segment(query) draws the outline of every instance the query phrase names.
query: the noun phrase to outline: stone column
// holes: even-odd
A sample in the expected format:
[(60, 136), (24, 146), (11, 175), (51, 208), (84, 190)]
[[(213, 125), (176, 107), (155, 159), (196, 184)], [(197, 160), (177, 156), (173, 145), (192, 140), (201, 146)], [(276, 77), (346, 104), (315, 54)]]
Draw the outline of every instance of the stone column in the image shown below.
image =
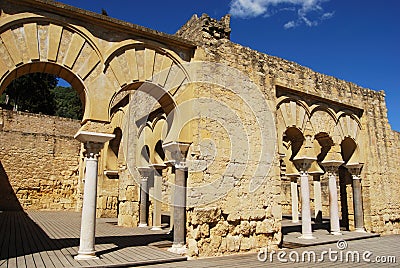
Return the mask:
[(85, 176), (83, 201), (81, 225), (80, 242), (78, 254), (75, 258), (77, 260), (85, 260), (96, 259), (95, 250), (95, 236), (97, 191), (98, 159), (99, 153), (105, 142), (115, 137), (113, 134), (109, 134), (81, 131), (75, 135), (75, 138), (84, 144), (85, 150), (85, 165), (86, 171)]
[(173, 231), (173, 244), (169, 251), (180, 254), (186, 253), (186, 184), (187, 176), (186, 157), (189, 146), (190, 145), (186, 143), (174, 142), (169, 142), (171, 143), (164, 144), (163, 147), (168, 152), (167, 159), (170, 159), (170, 163), (175, 167), (175, 183), (174, 188), (173, 211), (174, 222)]
[(147, 167), (139, 167), (138, 170), (141, 176), (140, 189), (140, 196), (139, 217), (139, 223), (138, 227), (147, 227), (148, 225), (148, 182), (151, 175), (153, 171), (151, 168)]
[(309, 185), (308, 175), (307, 171), (303, 170), (301, 172), (300, 170), (301, 196), (302, 200), (301, 207), (301, 212), (302, 230), (302, 234), (300, 238), (305, 239), (312, 239), (315, 237), (312, 235), (311, 214), (310, 206)]
[(321, 186), (320, 175), (315, 175), (313, 176), (314, 190), (314, 196), (315, 214), (315, 222), (321, 223), (322, 221), (322, 197)]
[(355, 163), (349, 164), (349, 162), (346, 166), (346, 167), (352, 176), (353, 181), (352, 179), (353, 185), (352, 183), (353, 197), (354, 216), (355, 226), (355, 231), (358, 232), (365, 232), (364, 223), (363, 207), (362, 196), (362, 188), (361, 179), (360, 175), (363, 164), (361, 163)]
[(291, 177), (291, 191), (292, 217), (292, 222), (295, 223), (299, 222), (299, 217), (298, 198), (298, 188), (297, 177)]
[(324, 167), (328, 173), (329, 202), (330, 206), (330, 233), (334, 235), (341, 235), (339, 213), (338, 198), (337, 183), (336, 179), (338, 172), (339, 167), (345, 162), (342, 160), (341, 151), (337, 137), (333, 137), (333, 140), (336, 141), (331, 147), (321, 164)]
[(162, 173), (163, 169), (167, 166), (155, 164), (151, 166), (154, 168), (154, 181), (153, 202), (153, 225), (151, 230), (161, 230), (161, 226), (162, 198)]
[(355, 227), (355, 231), (361, 232), (365, 232), (364, 223), (363, 209), (362, 198), (361, 179), (358, 175), (353, 175), (353, 199), (354, 213)]
[(336, 177), (337, 171), (337, 167), (333, 167), (330, 171), (328, 169), (328, 182), (330, 206), (330, 233), (334, 235), (341, 235), (340, 226), (339, 212), (338, 201), (337, 184)]
[(286, 177), (290, 178), (291, 188), (291, 200), (292, 218), (292, 222), (295, 223), (299, 222), (299, 210), (298, 206), (299, 204), (298, 189), (298, 185), (297, 181), (300, 174), (299, 173), (294, 164), (290, 161), (288, 157), (284, 157), (286, 158), (284, 159), (286, 168), (285, 173)]
[(302, 231), (302, 235), (298, 238), (305, 239), (312, 239), (316, 238), (312, 235), (312, 230), (311, 219), (309, 182), (308, 170), (310, 169), (312, 163), (318, 159), (314, 156), (315, 152), (312, 140), (311, 134), (307, 131), (305, 131), (305, 140), (297, 155), (292, 159), (297, 168), (300, 172), (301, 194), (301, 211)]
[(314, 193), (314, 200), (315, 218), (315, 222), (321, 223), (322, 221), (322, 199), (321, 188), (320, 175), (324, 173), (324, 172), (319, 165), (317, 161), (314, 161), (311, 165), (310, 169), (308, 170), (308, 174), (312, 176), (313, 177)]
[(186, 189), (187, 169), (185, 163), (175, 163), (175, 180), (174, 193), (175, 191), (174, 198), (174, 224), (173, 231), (174, 229), (173, 244), (174, 246), (180, 248), (185, 246), (186, 230)]

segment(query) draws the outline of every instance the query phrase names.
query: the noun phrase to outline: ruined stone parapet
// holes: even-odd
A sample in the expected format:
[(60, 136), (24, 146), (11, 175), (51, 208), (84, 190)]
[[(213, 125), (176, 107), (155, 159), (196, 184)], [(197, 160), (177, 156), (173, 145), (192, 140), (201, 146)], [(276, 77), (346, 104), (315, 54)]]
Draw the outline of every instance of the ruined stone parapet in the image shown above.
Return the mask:
[(231, 31), (230, 24), (230, 15), (228, 14), (223, 17), (219, 20), (214, 19), (207, 15), (208, 14), (204, 14), (199, 18), (195, 13), (188, 22), (177, 31), (175, 35), (201, 44), (205, 43), (207, 44), (215, 42), (216, 40), (225, 39), (229, 40)]

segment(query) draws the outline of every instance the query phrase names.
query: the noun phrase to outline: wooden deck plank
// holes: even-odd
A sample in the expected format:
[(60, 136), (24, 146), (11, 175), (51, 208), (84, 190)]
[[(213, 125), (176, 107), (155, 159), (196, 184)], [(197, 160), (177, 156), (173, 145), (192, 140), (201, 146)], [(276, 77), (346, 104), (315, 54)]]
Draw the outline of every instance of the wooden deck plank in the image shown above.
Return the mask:
[[(14, 229), (8, 234), (0, 229), (0, 237), (5, 238), (8, 242), (1, 238), (0, 243), (1, 250), (7, 245), (7, 254), (15, 259), (9, 258), (8, 261), (15, 267), (92, 267), (133, 266), (140, 264), (152, 263), (162, 261), (172, 261), (175, 259), (182, 259), (181, 257), (157, 248), (153, 246), (129, 246), (137, 244), (136, 239), (145, 239), (147, 242), (147, 236), (134, 238), (135, 235), (145, 235), (154, 233), (147, 230), (133, 228), (119, 227), (106, 222), (112, 220), (98, 219), (97, 224), (96, 249), (98, 253), (99, 259), (87, 261), (77, 261), (73, 258), (77, 253), (79, 244), (80, 218), (80, 213), (70, 212), (55, 212), (29, 211), (27, 215), (21, 211), (12, 215), (0, 215), (0, 226), (7, 226), (8, 230)], [(7, 267), (7, 262), (4, 260), (0, 265)], [(15, 241), (14, 246), (9, 246), (10, 241)], [(163, 233), (155, 233), (159, 235)]]
[(16, 249), (17, 263), (17, 267), (21, 268), (22, 267), (26, 267), (25, 258), (25, 254), (22, 242), (24, 239), (24, 237), (22, 235), (22, 230), (21, 225), (22, 215), (23, 214), (19, 213), (16, 215), (15, 222), (15, 231), (16, 235), (15, 239), (16, 243)]
[(29, 217), (25, 217), (24, 220), (24, 227), (26, 235), (26, 238), (28, 242), (29, 246), (28, 248), (29, 252), (32, 252), (33, 262), (34, 260), (35, 266), (33, 267), (45, 267), (45, 265), (39, 252), (35, 242), (33, 239), (33, 235), (31, 225), (32, 225), (31, 221)]
[[(107, 253), (105, 254), (99, 254), (98, 256), (103, 259), (106, 261), (104, 262), (116, 264), (121, 263), (121, 258), (118, 258), (117, 255), (111, 253)], [(96, 245), (96, 250), (99, 251), (103, 251), (113, 249), (113, 245), (109, 245), (99, 244), (101, 245)]]
[(10, 232), (10, 238), (8, 246), (8, 261), (7, 266), (10, 267), (17, 267), (17, 247), (20, 247), (21, 243), (20, 245), (21, 240), (17, 238), (16, 233), (18, 228), (12, 228), (18, 225), (17, 221), (18, 213), (12, 213), (10, 219), (10, 227), (11, 225)]
[(1, 250), (1, 254), (2, 258), (7, 259), (7, 263), (9, 258), (8, 252), (8, 248), (10, 241), (11, 222), (12, 218), (10, 215), (11, 214), (7, 212), (5, 213), (6, 219), (4, 229), (5, 233), (3, 238), (3, 242)]
[(6, 242), (6, 236), (8, 232), (8, 219), (9, 221), (8, 213), (6, 212), (2, 212), (1, 215), (1, 230), (2, 230), (0, 238), (0, 259), (3, 260), (7, 263), (7, 261), (8, 257), (4, 248), (5, 248), (8, 242), (7, 240)]
[(21, 213), (18, 222), (19, 222), (19, 226), (18, 227), (20, 230), (22, 240), (20, 246), (21, 244), (21, 249), (24, 255), (25, 263), (26, 267), (36, 267), (35, 264), (31, 249), (30, 250), (29, 242), (27, 238), (29, 234), (28, 233), (26, 229), (26, 217), (25, 213)]
[(10, 267), (17, 267), (17, 260), (16, 255), (17, 257), (16, 247), (17, 249), (16, 244), (20, 241), (16, 241), (16, 228), (11, 228), (15, 226), (16, 226), (16, 216), (19, 214), (15, 213), (11, 213), (10, 218), (10, 225), (9, 234), (10, 232), (8, 247), (8, 261), (7, 266)]
[(8, 217), (6, 216), (6, 212), (2, 212), (0, 215), (0, 253), (0, 257), (1, 263), (0, 261), (0, 266), (4, 264), (4, 262), (7, 263), (7, 257), (3, 252), (3, 244), (5, 244), (6, 243), (4, 238), (7, 231), (8, 230), (6, 225), (7, 223)]
[(60, 250), (62, 253), (66, 258), (70, 264), (71, 265), (66, 267), (77, 267), (82, 266), (73, 258), (73, 254), (72, 256), (71, 253), (66, 249), (68, 248), (63, 248)]
[(131, 262), (133, 261), (132, 256), (128, 256), (121, 251), (121, 249), (117, 249), (114, 251), (109, 253), (109, 255), (112, 255), (119, 259), (119, 262), (124, 263)]

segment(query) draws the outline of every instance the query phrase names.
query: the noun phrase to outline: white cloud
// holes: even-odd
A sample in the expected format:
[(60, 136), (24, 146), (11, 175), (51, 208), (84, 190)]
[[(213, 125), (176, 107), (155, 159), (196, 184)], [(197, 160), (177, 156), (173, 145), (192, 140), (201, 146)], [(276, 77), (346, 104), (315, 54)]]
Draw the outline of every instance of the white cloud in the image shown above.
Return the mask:
[(287, 22), (284, 26), (285, 29), (288, 29), (296, 27), (296, 25), (295, 21), (291, 21)]
[(286, 29), (294, 28), (303, 24), (304, 24), (310, 27), (318, 25), (322, 20), (330, 19), (334, 14), (334, 12), (325, 12), (321, 5), (324, 1), (325, 2), (330, 0), (232, 0), (230, 4), (230, 13), (234, 16), (242, 18), (251, 18), (261, 16), (270, 16), (282, 11), (295, 11), (297, 14), (297, 19), (289, 21), (283, 26)]

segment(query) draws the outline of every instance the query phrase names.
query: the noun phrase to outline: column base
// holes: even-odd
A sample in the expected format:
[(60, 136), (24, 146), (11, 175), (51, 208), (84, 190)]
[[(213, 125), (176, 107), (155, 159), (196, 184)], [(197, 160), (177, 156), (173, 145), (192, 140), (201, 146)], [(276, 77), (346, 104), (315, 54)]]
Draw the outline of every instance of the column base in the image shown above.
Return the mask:
[(341, 235), (343, 234), (339, 231), (333, 231), (329, 233), (332, 235)]
[(299, 223), (299, 220), (292, 220), (292, 223)]
[(184, 255), (188, 252), (187, 251), (186, 245), (178, 244), (176, 245), (172, 245), (172, 247), (168, 249), (168, 251), (174, 253), (182, 255)]
[(158, 231), (163, 229), (159, 226), (154, 226), (150, 229), (153, 231)]
[(302, 239), (316, 239), (316, 237), (315, 237), (311, 234), (303, 234), (299, 237), (297, 238)]
[(140, 223), (139, 222), (138, 227), (148, 227), (147, 223)]
[(95, 252), (91, 253), (79, 253), (78, 251), (78, 255), (74, 256), (74, 259), (79, 261), (82, 260), (91, 260), (98, 259), (100, 258), (95, 255)]

